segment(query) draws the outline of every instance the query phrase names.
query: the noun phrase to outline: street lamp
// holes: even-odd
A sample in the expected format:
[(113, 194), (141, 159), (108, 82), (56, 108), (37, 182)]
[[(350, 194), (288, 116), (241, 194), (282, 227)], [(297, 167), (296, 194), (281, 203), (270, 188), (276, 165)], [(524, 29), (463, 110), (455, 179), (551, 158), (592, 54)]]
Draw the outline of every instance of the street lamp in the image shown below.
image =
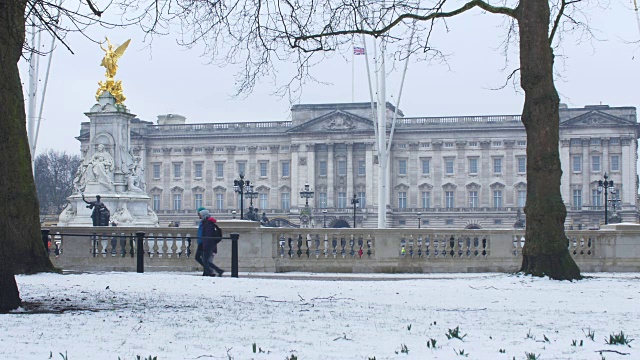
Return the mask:
[(422, 213), (421, 212), (417, 212), (418, 224), (418, 229), (422, 228), (421, 227), (421, 217)]
[(353, 199), (352, 197), (351, 202), (353, 205), (353, 227), (356, 228), (356, 207), (359, 202), (359, 199), (357, 199), (356, 194), (353, 194)]
[(248, 191), (245, 191), (245, 193), (246, 197), (250, 199), (250, 207), (253, 207), (253, 203), (252, 202), (254, 198), (257, 198), (259, 193), (254, 191), (253, 192), (253, 187), (251, 184)]
[(323, 228), (326, 228), (326, 218), (327, 210), (325, 209), (322, 210), (323, 216)]
[(605, 172), (604, 177), (604, 181), (600, 180), (598, 182), (598, 190), (597, 188), (598, 193), (604, 192), (604, 197), (605, 217), (605, 225), (609, 224), (608, 223), (608, 194), (615, 195), (616, 191), (615, 189), (613, 180), (606, 180), (609, 178)]
[(238, 180), (234, 180), (234, 191), (240, 195), (240, 219), (244, 219), (243, 206), (243, 198), (245, 191), (248, 192), (253, 191), (253, 189), (249, 180), (244, 180), (244, 173), (240, 173), (240, 179)]
[(300, 196), (301, 198), (305, 198), (305, 207), (308, 207), (308, 199), (314, 197), (314, 191), (310, 191), (310, 186), (307, 182), (304, 186), (304, 190), (302, 191), (300, 191)]

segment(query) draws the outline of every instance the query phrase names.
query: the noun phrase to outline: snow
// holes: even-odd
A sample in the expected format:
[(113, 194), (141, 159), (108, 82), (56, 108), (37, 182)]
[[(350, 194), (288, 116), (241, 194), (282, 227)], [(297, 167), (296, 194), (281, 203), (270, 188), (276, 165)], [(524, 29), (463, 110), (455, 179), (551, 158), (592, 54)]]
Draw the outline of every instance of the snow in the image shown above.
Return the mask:
[[(0, 315), (0, 359), (63, 359), (73, 360), (82, 359), (131, 359), (153, 355), (159, 359), (286, 359), (294, 355), (299, 359), (451, 359), (527, 359), (526, 353), (534, 353), (540, 359), (640, 359), (640, 310), (638, 306), (640, 274), (597, 273), (582, 281), (562, 282), (510, 274), (407, 274), (403, 275), (287, 273), (283, 274), (241, 273), (239, 278), (207, 278), (194, 273), (84, 273), (80, 274), (41, 274), (17, 277), (24, 308), (9, 314)], [(629, 345), (607, 345), (604, 339), (621, 331), (634, 341)], [(463, 339), (448, 339), (446, 334), (457, 326)], [(426, 346), (430, 339), (436, 339), (436, 349)], [(595, 332), (593, 341), (585, 335)], [(252, 351), (255, 342), (258, 353)]]

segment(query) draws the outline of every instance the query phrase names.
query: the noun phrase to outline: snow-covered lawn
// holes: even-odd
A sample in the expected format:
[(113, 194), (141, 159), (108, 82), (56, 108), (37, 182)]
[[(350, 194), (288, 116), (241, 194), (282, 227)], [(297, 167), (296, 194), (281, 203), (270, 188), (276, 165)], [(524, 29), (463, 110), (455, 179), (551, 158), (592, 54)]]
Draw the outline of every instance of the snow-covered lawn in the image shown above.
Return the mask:
[[(577, 282), (562, 282), (505, 274), (361, 275), (327, 274), (241, 274), (240, 278), (205, 278), (193, 273), (89, 273), (68, 275), (44, 274), (17, 277), (25, 309), (0, 316), (0, 359), (59, 359), (78, 360), (83, 359), (130, 360), (151, 355), (159, 359), (359, 359), (524, 359), (554, 359), (640, 359), (640, 274), (587, 274), (593, 277)], [(631, 345), (606, 345), (605, 338), (623, 331)], [(457, 328), (462, 339), (446, 337)], [(435, 338), (435, 348), (429, 347)]]

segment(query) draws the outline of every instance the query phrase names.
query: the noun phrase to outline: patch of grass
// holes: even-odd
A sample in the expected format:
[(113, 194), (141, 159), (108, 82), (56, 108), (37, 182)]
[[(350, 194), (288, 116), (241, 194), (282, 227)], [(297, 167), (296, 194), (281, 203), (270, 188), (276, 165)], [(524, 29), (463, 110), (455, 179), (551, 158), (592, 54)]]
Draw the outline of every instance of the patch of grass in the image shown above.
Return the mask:
[(620, 333), (616, 334), (614, 333), (609, 335), (609, 340), (605, 339), (606, 344), (611, 345), (628, 345), (635, 339), (630, 339), (622, 332), (624, 331), (620, 331)]
[(436, 347), (436, 343), (437, 343), (436, 339), (435, 339), (432, 338), (427, 341), (427, 347), (430, 348), (435, 349)]
[(464, 349), (461, 349), (457, 351), (454, 348), (454, 352), (459, 356), (469, 357), (469, 353), (465, 353)]
[(594, 341), (595, 335), (595, 331), (594, 331), (589, 328), (588, 328), (586, 332), (585, 331), (583, 328), (583, 332), (585, 335), (585, 337), (591, 339), (593, 341)]
[(448, 329), (448, 333), (445, 334), (449, 340), (450, 339), (456, 338), (462, 340), (466, 337), (467, 334), (461, 335), (460, 334), (459, 326), (458, 326), (454, 329)]
[(577, 341), (578, 340), (572, 340), (571, 346), (583, 346), (583, 340), (580, 340), (579, 344)]
[(410, 323), (407, 327), (407, 330), (410, 331), (411, 331), (412, 326)]
[(525, 339), (530, 339), (535, 340), (535, 336), (531, 333), (531, 329), (529, 329), (528, 333), (526, 335)]
[(537, 356), (535, 353), (531, 353), (525, 352), (526, 360), (538, 360), (540, 359), (540, 355), (538, 354)]
[(397, 354), (402, 353), (407, 354), (409, 353), (409, 349), (408, 348), (405, 344), (401, 344), (401, 348), (399, 352), (397, 351), (394, 352)]
[(499, 353), (504, 353), (502, 354), (506, 353), (506, 349), (499, 349)]

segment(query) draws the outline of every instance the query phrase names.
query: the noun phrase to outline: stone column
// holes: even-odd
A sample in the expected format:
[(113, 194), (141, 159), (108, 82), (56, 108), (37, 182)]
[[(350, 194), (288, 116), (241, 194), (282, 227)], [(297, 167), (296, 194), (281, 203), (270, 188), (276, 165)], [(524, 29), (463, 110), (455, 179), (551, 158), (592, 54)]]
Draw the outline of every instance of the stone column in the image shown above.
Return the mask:
[(408, 183), (410, 187), (408, 197), (408, 207), (413, 208), (418, 208), (421, 200), (420, 197), (420, 192), (418, 188), (421, 171), (421, 165), (419, 159), (418, 153), (419, 149), (419, 142), (410, 142), (409, 145), (409, 154), (407, 166), (408, 166)]
[(622, 185), (621, 204), (630, 205), (636, 205), (636, 185), (637, 163), (636, 164), (637, 143), (634, 138), (628, 137), (621, 137), (621, 180)]
[(173, 201), (171, 191), (172, 186), (171, 181), (173, 177), (172, 173), (172, 163), (171, 154), (172, 148), (168, 147), (163, 147), (162, 150), (163, 155), (162, 168), (163, 174), (161, 174), (162, 180), (161, 179), (163, 191), (162, 196), (162, 203), (166, 205), (163, 207), (167, 210), (173, 210)]
[(441, 208), (445, 207), (444, 200), (444, 191), (442, 187), (443, 183), (444, 175), (442, 151), (443, 141), (433, 141), (432, 145), (434, 152), (432, 164), (433, 179), (434, 183), (433, 185), (434, 189), (432, 193), (432, 204), (434, 208)]
[(298, 160), (300, 168), (300, 171), (306, 173), (308, 181), (311, 187), (314, 192), (314, 198), (310, 200), (310, 207), (317, 208), (316, 204), (317, 204), (316, 200), (318, 195), (316, 191), (316, 183), (317, 181), (315, 171), (315, 144), (305, 144), (306, 154), (306, 158), (300, 156)]
[[(237, 197), (239, 196), (233, 189), (233, 182), (235, 179), (239, 179), (239, 175), (236, 170), (235, 165), (235, 146), (231, 145), (232, 146), (226, 146), (225, 149), (227, 154), (226, 159), (224, 166), (224, 175), (225, 187), (232, 191), (227, 191), (227, 204), (231, 204), (231, 209), (236, 209), (238, 216), (240, 216)], [(245, 178), (246, 180), (246, 173)]]
[[(350, 199), (355, 194), (355, 190), (353, 174), (355, 170), (354, 171), (353, 150), (353, 143), (345, 143), (347, 156), (346, 154), (347, 179), (346, 187), (347, 191), (346, 193), (347, 199)], [(348, 205), (350, 203), (349, 200), (348, 201)]]
[(465, 148), (468, 141), (462, 141), (458, 140), (460, 141), (456, 141), (456, 146), (457, 150), (456, 157), (456, 161), (457, 165), (455, 169), (455, 181), (456, 187), (455, 206), (459, 208), (464, 208), (469, 206), (467, 200), (466, 195), (467, 189), (465, 185), (467, 177), (467, 173), (466, 164), (467, 160), (465, 154)]
[(479, 175), (479, 179), (482, 179), (484, 183), (481, 184), (481, 188), (479, 192), (479, 207), (492, 207), (492, 197), (490, 185), (492, 184), (493, 172), (493, 164), (490, 151), (491, 141), (485, 140), (480, 140), (481, 153)]
[(504, 201), (503, 202), (503, 207), (515, 206), (515, 198), (514, 200), (515, 192), (513, 188), (516, 170), (514, 160), (515, 162), (513, 147), (516, 141), (512, 140), (504, 140), (503, 143), (505, 147), (506, 151), (505, 158), (505, 163), (503, 167), (503, 176), (505, 183), (505, 187), (503, 197)]
[(192, 166), (192, 155), (193, 147), (189, 146), (187, 147), (183, 147), (182, 150), (183, 154), (185, 154), (184, 161), (184, 172), (183, 176), (184, 180), (185, 188), (182, 208), (186, 210), (192, 209), (195, 210), (194, 196), (192, 192), (193, 185), (192, 182), (193, 171)]
[(299, 193), (303, 188), (306, 181), (308, 181), (307, 177), (308, 175), (303, 171), (299, 171), (299, 152), (300, 144), (291, 144), (290, 147), (291, 160), (290, 161), (290, 165), (291, 201), (291, 207), (297, 207), (302, 208), (304, 205)]
[(605, 173), (610, 174), (609, 157), (609, 138), (601, 138), (601, 147), (602, 151), (601, 168), (603, 174)]
[(334, 157), (334, 143), (327, 143), (327, 149), (328, 153), (327, 162), (327, 207), (331, 208), (335, 207), (334, 196), (335, 196), (334, 185), (335, 176), (334, 167), (335, 158)]
[[(589, 152), (590, 138), (581, 138), (582, 152), (582, 162), (583, 160), (581, 176), (582, 174), (582, 184), (583, 204), (589, 204), (592, 206), (596, 206), (592, 202), (591, 191), (590, 187), (591, 171), (591, 161)], [(586, 194), (586, 199), (584, 198)]]
[[(204, 167), (205, 175), (205, 195), (206, 197), (205, 202), (205, 206), (212, 210), (215, 209), (215, 195), (213, 191), (213, 187), (215, 176), (215, 163), (213, 160), (214, 147), (204, 147), (205, 157)], [(232, 193), (233, 191), (232, 185), (229, 186), (225, 186), (225, 188), (230, 189)]]
[[(273, 208), (279, 209), (283, 206), (280, 200), (280, 188), (282, 184), (278, 175), (279, 160), (279, 153), (280, 145), (269, 145), (270, 157), (269, 163), (270, 169), (268, 167), (268, 180), (272, 185), (272, 187), (270, 203), (277, 205)], [(290, 194), (290, 201), (292, 198), (294, 194)], [(289, 181), (289, 185), (291, 184)]]

